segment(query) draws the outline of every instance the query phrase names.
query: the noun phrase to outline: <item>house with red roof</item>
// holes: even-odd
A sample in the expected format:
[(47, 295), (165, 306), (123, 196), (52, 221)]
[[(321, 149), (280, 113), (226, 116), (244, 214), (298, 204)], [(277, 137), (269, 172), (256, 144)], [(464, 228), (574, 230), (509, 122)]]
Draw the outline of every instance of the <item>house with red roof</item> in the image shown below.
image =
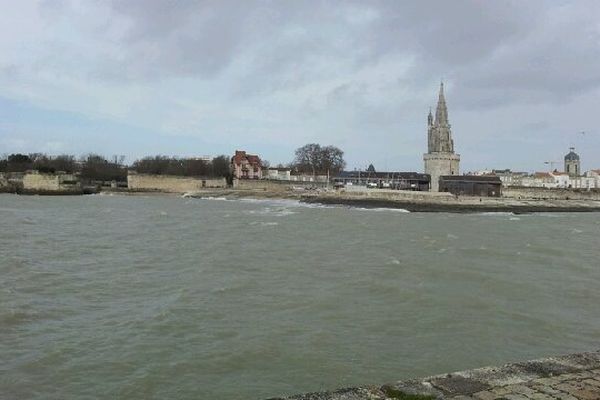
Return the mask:
[(234, 179), (262, 179), (262, 166), (260, 158), (258, 155), (254, 155), (248, 154), (244, 151), (236, 150), (234, 155), (231, 159), (231, 167)]

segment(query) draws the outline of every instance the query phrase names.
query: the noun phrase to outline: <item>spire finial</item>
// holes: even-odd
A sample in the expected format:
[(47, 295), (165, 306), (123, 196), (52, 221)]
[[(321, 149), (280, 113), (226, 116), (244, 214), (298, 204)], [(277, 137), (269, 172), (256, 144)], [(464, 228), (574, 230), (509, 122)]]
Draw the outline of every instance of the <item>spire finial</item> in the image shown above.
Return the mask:
[(444, 125), (448, 124), (448, 119), (447, 110), (444, 93), (444, 85), (442, 80), (440, 83), (439, 95), (438, 102), (436, 110), (436, 123), (439, 125)]

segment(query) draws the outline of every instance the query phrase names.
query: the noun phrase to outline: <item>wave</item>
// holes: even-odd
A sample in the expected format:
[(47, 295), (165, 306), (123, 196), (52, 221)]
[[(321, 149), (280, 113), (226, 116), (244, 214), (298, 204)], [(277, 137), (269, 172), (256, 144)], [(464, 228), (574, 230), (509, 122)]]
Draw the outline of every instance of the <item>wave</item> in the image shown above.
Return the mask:
[[(208, 196), (206, 197), (199, 197), (198, 199), (202, 200), (221, 201), (231, 201), (230, 199), (223, 197), (216, 197)], [(189, 197), (191, 196), (186, 196), (185, 194), (181, 197)]]
[(375, 208), (355, 207), (349, 207), (351, 208), (362, 211), (384, 212), (389, 212), (387, 211), (402, 213), (410, 213), (410, 211), (405, 209), (399, 208), (387, 208), (383, 207)]
[(499, 211), (495, 211), (493, 212), (484, 212), (476, 213), (473, 215), (484, 216), (513, 216), (517, 215), (512, 212)]
[(257, 221), (253, 221), (252, 223), (251, 221), (249, 225), (269, 226), (276, 226), (280, 224), (277, 222), (271, 222)]

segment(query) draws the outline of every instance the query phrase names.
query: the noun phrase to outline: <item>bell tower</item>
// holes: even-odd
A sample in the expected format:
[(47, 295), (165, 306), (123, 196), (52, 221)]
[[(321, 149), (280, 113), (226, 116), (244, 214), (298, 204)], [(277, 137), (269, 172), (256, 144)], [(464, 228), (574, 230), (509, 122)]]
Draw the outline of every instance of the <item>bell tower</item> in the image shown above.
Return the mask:
[(440, 85), (435, 116), (435, 121), (430, 109), (428, 117), (428, 153), (424, 154), (424, 163), (425, 173), (430, 175), (431, 179), (431, 191), (439, 191), (439, 180), (440, 176), (449, 175), (458, 175), (459, 171), (460, 155), (454, 153), (454, 143), (452, 138), (451, 127), (448, 118), (448, 114), (444, 91), (443, 81)]

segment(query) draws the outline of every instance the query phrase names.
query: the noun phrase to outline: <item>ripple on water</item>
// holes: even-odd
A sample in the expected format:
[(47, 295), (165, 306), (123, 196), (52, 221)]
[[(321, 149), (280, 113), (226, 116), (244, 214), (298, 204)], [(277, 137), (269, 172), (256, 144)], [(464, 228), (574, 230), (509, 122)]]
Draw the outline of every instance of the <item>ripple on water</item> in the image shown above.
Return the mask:
[[(106, 392), (107, 397), (240, 399), (261, 398), (361, 383), (383, 383), (404, 376), (422, 375), (578, 350), (590, 350), (600, 330), (600, 271), (597, 267), (600, 224), (588, 215), (470, 215), (411, 213), (391, 209), (367, 210), (284, 201), (212, 200), (151, 196), (97, 196), (93, 198), (38, 198), (32, 208), (21, 198), (1, 197), (2, 206), (14, 211), (3, 213), (3, 224), (13, 228), (0, 233), (0, 347), (3, 369), (0, 392), (20, 393), (16, 398), (42, 399), (47, 397), (90, 398)], [(35, 224), (19, 223), (29, 218)]]

